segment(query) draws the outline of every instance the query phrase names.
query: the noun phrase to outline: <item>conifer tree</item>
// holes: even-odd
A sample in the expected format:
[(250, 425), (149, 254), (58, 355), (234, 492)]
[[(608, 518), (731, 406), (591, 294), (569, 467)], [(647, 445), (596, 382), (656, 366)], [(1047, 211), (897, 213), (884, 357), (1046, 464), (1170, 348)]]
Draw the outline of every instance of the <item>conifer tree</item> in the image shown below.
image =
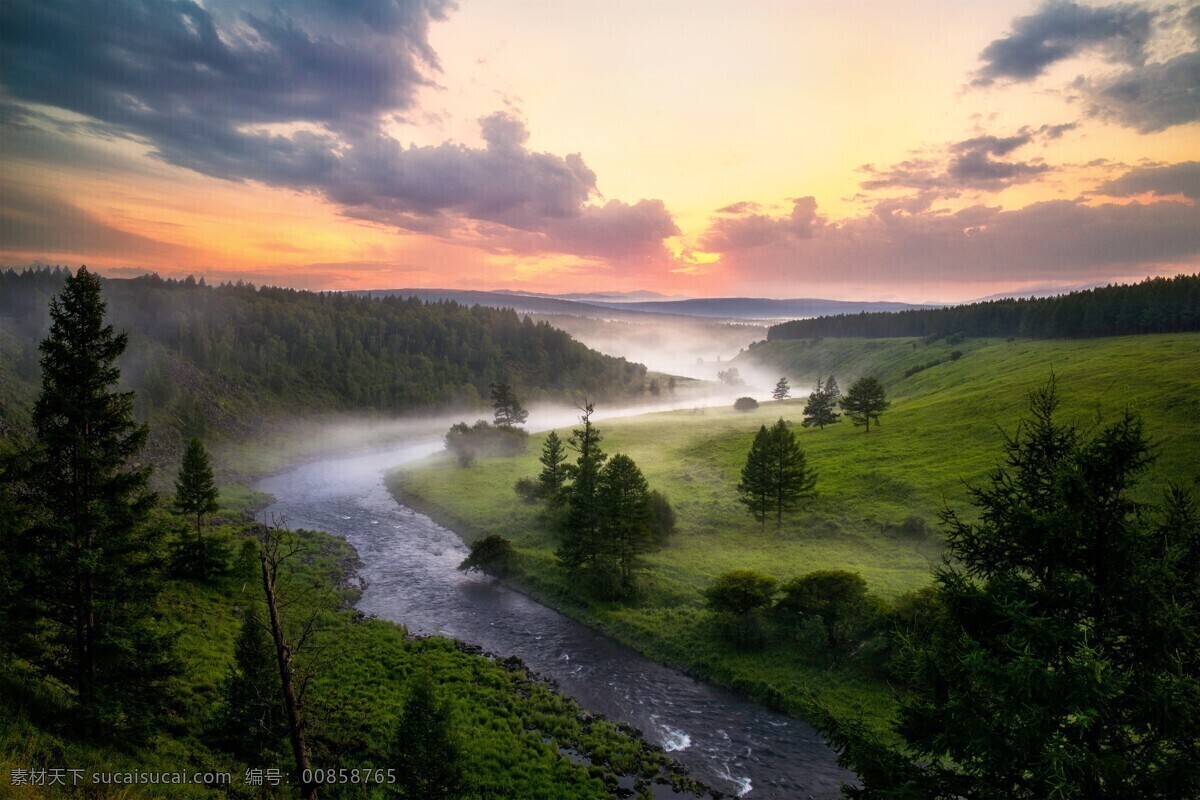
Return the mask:
[(884, 742), (857, 725), (826, 718), (821, 725), (863, 782), (856, 796), (876, 798), (1176, 798), (1200, 796), (1200, 586), (1200, 516), (1189, 493), (1173, 487), (1157, 510), (1135, 501), (1138, 480), (1154, 457), (1139, 418), (1129, 412), (1091, 436), (1055, 419), (1058, 401), (1053, 380), (1030, 397), (1030, 416), (1005, 443), (1005, 458), (971, 495), (978, 512), (965, 519), (947, 511), (948, 553), (934, 573), (938, 612), (927, 635), (905, 643), (898, 673), (908, 684), (895, 730), (901, 743)]
[(280, 699), (279, 682), (275, 655), (262, 623), (249, 608), (243, 612), (241, 627), (234, 648), (234, 662), (222, 685), (223, 700), (217, 712), (218, 737), (235, 755), (251, 764), (263, 764), (276, 761), (281, 754), (288, 734)]
[(755, 436), (741, 473), (741, 480), (737, 487), (739, 500), (760, 523), (760, 527), (765, 531), (765, 521), (770, 511), (771, 485), (771, 470), (769, 462), (770, 432), (763, 424)]
[(773, 399), (779, 401), (785, 399), (790, 396), (790, 385), (786, 376), (780, 378), (776, 384), (772, 393)]
[(552, 503), (559, 502), (567, 480), (567, 456), (564, 445), (555, 431), (550, 431), (544, 443), (539, 462), (543, 465), (537, 479), (542, 491), (542, 496), (546, 498)]
[(42, 387), (33, 411), (35, 442), (27, 481), (36, 522), (29, 530), (39, 555), (38, 571), (24, 588), (40, 607), (42, 649), (34, 663), (72, 689), (81, 711), (77, 718), (89, 730), (120, 728), (133, 736), (147, 735), (164, 683), (174, 668), (166, 639), (155, 630), (151, 620), (162, 579), (157, 558), (159, 533), (148, 522), (156, 498), (147, 488), (149, 469), (135, 463), (149, 431), (133, 421), (133, 393), (112, 391), (121, 376), (115, 362), (126, 348), (127, 338), (104, 323), (105, 308), (99, 279), (81, 267), (50, 305), (51, 330), (41, 345)]
[(805, 456), (784, 420), (780, 419), (769, 429), (762, 425), (752, 444), (737, 488), (739, 499), (765, 530), (765, 519), (774, 512), (778, 526), (781, 530), (783, 514), (800, 506), (813, 495), (816, 479), (815, 473), (808, 469)]
[(606, 573), (603, 577), (608, 596), (627, 596), (633, 591), (635, 574), (641, 566), (640, 556), (654, 546), (654, 522), (648, 485), (642, 473), (633, 460), (626, 455), (617, 454), (605, 464), (600, 474), (597, 489), (597, 502), (600, 512), (599, 536), (607, 546), (610, 564), (602, 565)]
[(806, 457), (784, 419), (779, 419), (769, 432), (768, 463), (770, 471), (770, 499), (777, 518), (777, 528), (781, 529), (784, 512), (798, 508), (813, 496), (816, 482), (816, 473), (807, 467)]
[(584, 403), (580, 420), (584, 426), (573, 430), (567, 446), (579, 454), (576, 463), (570, 466), (571, 485), (567, 494), (567, 509), (562, 528), (560, 546), (555, 553), (561, 565), (571, 573), (586, 573), (595, 565), (602, 549), (599, 535), (600, 513), (597, 497), (600, 471), (607, 457), (600, 448), (601, 434), (590, 421), (594, 410), (592, 403)]
[(174, 508), (183, 515), (194, 516), (196, 529), (197, 556), (202, 564), (205, 558), (202, 523), (205, 515), (215, 513), (218, 509), (218, 492), (208, 455), (200, 439), (193, 437), (190, 441), (183, 457), (180, 470), (175, 483), (176, 494), (174, 500)]
[(453, 719), (448, 705), (440, 696), (427, 671), (423, 671), (414, 676), (408, 697), (396, 723), (390, 750), (397, 780), (392, 795), (409, 800), (446, 800), (462, 796), (466, 786), (461, 748), (453, 727)]
[(825, 392), (831, 399), (835, 403), (841, 398), (842, 394), (834, 376), (831, 374), (825, 382), (824, 389)]
[(494, 424), (499, 427), (511, 428), (523, 425), (528, 417), (528, 411), (523, 408), (512, 387), (508, 383), (496, 382), (491, 385), (491, 396), (494, 408)]
[[(830, 384), (823, 385), (819, 378), (816, 387), (810, 395), (803, 413), (802, 427), (810, 427), (815, 425), (822, 429), (824, 426), (840, 422), (840, 415), (836, 410), (836, 396), (829, 389)], [(837, 391), (835, 382), (832, 390)], [(831, 375), (830, 382), (834, 381)]]
[(869, 433), (872, 419), (878, 424), (879, 417), (891, 404), (886, 399), (885, 390), (880, 382), (872, 376), (866, 376), (853, 383), (847, 394), (840, 402), (841, 406), (856, 427), (865, 426), (865, 432)]

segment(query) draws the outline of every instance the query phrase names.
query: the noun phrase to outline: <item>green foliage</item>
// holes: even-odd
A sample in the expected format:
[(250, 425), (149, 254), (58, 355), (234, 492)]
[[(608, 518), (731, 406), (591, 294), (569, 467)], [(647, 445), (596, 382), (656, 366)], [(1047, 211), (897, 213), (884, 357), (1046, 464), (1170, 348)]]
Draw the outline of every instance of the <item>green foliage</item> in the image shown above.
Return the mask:
[(878, 623), (881, 610), (880, 603), (869, 595), (866, 581), (859, 574), (843, 570), (825, 570), (813, 572), (786, 582), (782, 588), (782, 595), (774, 607), (778, 617), (789, 627), (799, 627), (807, 618), (814, 617), (820, 620), (824, 631), (824, 641), (838, 654), (845, 654), (865, 640), (873, 626)]
[(493, 402), (494, 412), (494, 425), (498, 427), (510, 428), (519, 426), (524, 424), (528, 417), (528, 411), (523, 408), (511, 386), (507, 383), (501, 382), (495, 382), (490, 385), (490, 395)]
[(865, 376), (852, 384), (847, 394), (840, 402), (840, 406), (856, 427), (865, 427), (865, 432), (869, 432), (872, 419), (878, 424), (879, 417), (892, 405), (887, 399), (885, 391), (881, 383), (874, 376)]
[(585, 403), (580, 419), (583, 427), (573, 429), (567, 446), (578, 454), (576, 463), (568, 466), (571, 483), (567, 496), (566, 512), (562, 519), (560, 542), (556, 555), (559, 563), (568, 573), (585, 574), (593, 570), (601, 571), (602, 546), (599, 537), (600, 511), (598, 500), (599, 473), (607, 456), (600, 448), (601, 435), (590, 420), (595, 410), (591, 403)]
[(824, 386), (819, 378), (815, 390), (811, 393), (804, 409), (802, 426), (806, 428), (813, 426), (823, 429), (827, 425), (835, 424), (840, 421), (840, 414), (836, 411), (838, 398), (840, 394), (835, 380), (832, 375)]
[(677, 523), (677, 516), (675, 511), (666, 495), (657, 490), (650, 490), (649, 499), (653, 523), (653, 529), (660, 544), (664, 544), (676, 531)]
[(121, 377), (115, 361), (125, 350), (127, 339), (104, 323), (105, 308), (99, 280), (82, 267), (50, 304), (51, 329), (41, 345), (43, 380), (33, 413), (35, 441), (28, 458), (24, 484), (31, 522), (15, 547), (34, 560), (25, 565), (20, 589), (38, 622), (37, 634), (26, 639), (24, 656), (49, 675), (71, 688), (78, 706), (77, 720), (89, 731), (118, 730), (131, 737), (147, 737), (164, 703), (163, 688), (174, 668), (167, 640), (151, 620), (162, 580), (158, 560), (160, 530), (149, 523), (155, 496), (147, 490), (148, 469), (131, 465), (147, 439), (147, 429), (133, 421), (133, 393), (111, 391)]
[(203, 579), (214, 566), (219, 567), (220, 563), (210, 565), (211, 556), (207, 554), (203, 534), (203, 517), (219, 510), (219, 494), (208, 455), (200, 439), (192, 437), (184, 454), (175, 485), (174, 509), (181, 514), (194, 517), (196, 534), (193, 573)]
[(931, 341), (947, 337), (949, 345), (962, 341), (963, 337), (998, 337), (1071, 338), (1195, 331), (1200, 325), (1195, 309), (1200, 306), (1200, 275), (1178, 275), (1172, 278), (1152, 278), (1131, 286), (1113, 285), (1042, 299), (1004, 299), (944, 308), (839, 315), (788, 322), (768, 328), (769, 340), (810, 339), (821, 337), (924, 337)]
[(778, 584), (774, 579), (751, 570), (732, 570), (721, 575), (703, 592), (707, 607), (719, 617), (724, 624), (725, 633), (737, 647), (748, 649), (762, 645), (763, 637), (761, 619), (764, 612), (770, 607)]
[(472, 425), (462, 422), (454, 424), (449, 430), (445, 437), (446, 448), (457, 457), (461, 467), (470, 466), (477, 458), (510, 456), (525, 452), (528, 442), (528, 433), (522, 429), (510, 426), (493, 425), (484, 420), (478, 420)]
[(539, 460), (542, 468), (538, 475), (537, 480), (542, 490), (542, 496), (549, 498), (552, 503), (557, 503), (561, 501), (561, 497), (569, 475), (566, 450), (561, 440), (555, 431), (550, 431), (545, 440)]
[(516, 553), (508, 539), (498, 535), (489, 535), (470, 544), (468, 557), (461, 562), (457, 569), (467, 572), (478, 570), (504, 578), (511, 569)]
[[(358, 410), (389, 414), (438, 406), (476, 407), (493, 384), (502, 380), (524, 388), (530, 399), (566, 398), (581, 390), (594, 397), (615, 398), (640, 394), (646, 367), (594, 352), (544, 321), (535, 322), (512, 311), (395, 296), (368, 297), (353, 293), (321, 293), (239, 284), (214, 287), (148, 276), (136, 279), (104, 281), (113, 322), (129, 332), (134, 347), (123, 363), (125, 384), (145, 395), (147, 419), (157, 427), (175, 427), (184, 442), (246, 421), (244, 412)], [(37, 270), (0, 270), (0, 330), (12, 334), (18, 363), (36, 363), (36, 343), (47, 331), (46, 303), (63, 285), (65, 271)], [(5, 378), (26, 386), (33, 379), (6, 373)], [(0, 396), (22, 390), (0, 381)]]
[(263, 623), (250, 607), (243, 611), (240, 629), (234, 647), (234, 660), (221, 686), (221, 701), (214, 716), (214, 737), (219, 745), (250, 764), (270, 764), (278, 762), (286, 751), (288, 732), (280, 697), (278, 664), (273, 646), (269, 640)]
[(782, 376), (777, 382), (772, 392), (772, 396), (774, 400), (779, 401), (783, 400), (790, 396), (790, 385), (786, 376)]
[(644, 568), (641, 556), (657, 545), (654, 516), (647, 482), (637, 465), (627, 455), (617, 454), (605, 464), (600, 473), (596, 498), (600, 513), (599, 536), (609, 555), (604, 560), (606, 577), (602, 579), (605, 586), (602, 596), (621, 598), (630, 596), (635, 590), (635, 575)]
[(911, 694), (904, 702), (897, 731), (905, 739), (903, 749), (886, 746), (855, 728), (826, 720), (825, 726), (863, 781), (862, 797), (1169, 798), (1200, 794), (1200, 728), (1193, 723), (1200, 710), (1200, 599), (1196, 579), (1200, 555), (1200, 519), (1193, 499), (1177, 487), (1152, 511), (1129, 496), (1153, 457), (1139, 417), (1128, 412), (1090, 436), (1055, 417), (1059, 402), (1053, 381), (1030, 396), (1030, 416), (1005, 443), (1005, 460), (972, 495), (980, 515), (970, 522), (947, 510), (948, 546), (946, 565), (934, 572), (941, 613), (930, 635), (910, 641), (905, 661)]
[(514, 484), (514, 491), (524, 502), (532, 504), (543, 498), (543, 487), (535, 479), (527, 477), (517, 478)]
[(393, 789), (394, 795), (407, 800), (444, 800), (460, 796), (466, 788), (461, 749), (449, 707), (442, 699), (427, 671), (420, 671), (411, 683), (408, 696), (398, 718), (390, 748), (390, 763), (395, 765), (398, 782)]
[(769, 429), (762, 425), (751, 446), (737, 489), (739, 500), (764, 527), (766, 518), (773, 512), (776, 516), (777, 528), (782, 529), (783, 512), (794, 510), (813, 497), (817, 475), (807, 467), (806, 456), (797, 443), (794, 435), (782, 418)]
[(734, 406), (735, 410), (744, 412), (748, 411), (752, 411), (758, 408), (759, 404), (753, 397), (740, 397), (735, 400)]

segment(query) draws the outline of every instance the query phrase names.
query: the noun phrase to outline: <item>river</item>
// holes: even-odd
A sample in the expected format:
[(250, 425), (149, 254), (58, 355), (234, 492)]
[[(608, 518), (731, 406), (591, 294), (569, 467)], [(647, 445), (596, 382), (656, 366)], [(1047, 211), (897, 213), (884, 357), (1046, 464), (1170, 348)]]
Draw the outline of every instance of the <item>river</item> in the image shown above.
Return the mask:
[(476, 644), (497, 655), (520, 657), (531, 670), (556, 679), (561, 689), (588, 710), (630, 723), (688, 767), (699, 780), (725, 792), (752, 798), (828, 798), (837, 796), (839, 784), (854, 777), (837, 766), (832, 752), (808, 724), (771, 711), (649, 660), (629, 648), (485, 576), (464, 574), (455, 569), (468, 552), (456, 534), (395, 501), (382, 482), (387, 469), (441, 450), (441, 440), (423, 440), (368, 454), (321, 459), (262, 480), (253, 488), (271, 494), (275, 501), (259, 515), (262, 520), (282, 519), (290, 529), (320, 529), (343, 537), (358, 550), (362, 563), (360, 574), (368, 585), (357, 606), (362, 612), (405, 624), (412, 633), (445, 635)]

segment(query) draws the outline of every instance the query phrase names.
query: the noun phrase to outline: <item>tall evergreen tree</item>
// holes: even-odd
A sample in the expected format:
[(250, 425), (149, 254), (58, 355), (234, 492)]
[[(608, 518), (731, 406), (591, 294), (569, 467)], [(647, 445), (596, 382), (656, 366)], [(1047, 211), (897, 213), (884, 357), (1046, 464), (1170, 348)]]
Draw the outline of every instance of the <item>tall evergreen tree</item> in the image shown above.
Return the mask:
[(830, 375), (825, 382), (824, 389), (825, 392), (832, 400), (835, 404), (841, 398), (842, 394), (836, 380), (834, 375)]
[(195, 518), (197, 553), (200, 560), (205, 560), (202, 521), (205, 515), (215, 513), (218, 509), (218, 492), (208, 455), (200, 439), (194, 437), (190, 441), (183, 457), (180, 470), (175, 483), (176, 494), (174, 500), (174, 508), (181, 513)]
[(865, 376), (852, 384), (846, 396), (841, 400), (840, 405), (856, 427), (865, 426), (865, 432), (869, 433), (872, 419), (878, 424), (879, 416), (890, 407), (890, 401), (886, 401), (886, 393), (881, 383), (874, 376)]
[(853, 794), (871, 798), (1175, 798), (1200, 796), (1200, 556), (1200, 516), (1187, 492), (1173, 488), (1158, 511), (1134, 502), (1137, 481), (1153, 457), (1139, 418), (1128, 413), (1090, 437), (1055, 418), (1058, 401), (1053, 381), (1031, 396), (1030, 416), (1005, 443), (1005, 459), (971, 495), (979, 511), (967, 521), (947, 511), (948, 550), (944, 565), (934, 572), (939, 612), (928, 635), (908, 642), (901, 665), (911, 690), (904, 697), (897, 730), (903, 744), (884, 743), (860, 728), (826, 719), (823, 725), (863, 783)]
[(450, 800), (461, 796), (467, 787), (460, 744), (454, 730), (450, 708), (440, 696), (427, 672), (419, 672), (414, 678), (406, 701), (396, 723), (390, 750), (398, 782), (393, 788), (393, 794), (405, 800)]
[(543, 465), (537, 479), (543, 495), (551, 503), (559, 502), (568, 477), (566, 449), (555, 431), (550, 431), (544, 443), (539, 462)]
[(600, 474), (597, 489), (597, 502), (600, 512), (599, 535), (606, 544), (611, 564), (604, 564), (604, 581), (609, 596), (627, 596), (634, 591), (635, 574), (641, 567), (641, 555), (651, 549), (655, 543), (654, 518), (652, 511), (649, 488), (643, 474), (632, 459), (622, 454), (617, 454), (605, 464)]
[(243, 612), (240, 631), (234, 647), (234, 662), (222, 684), (222, 702), (217, 711), (217, 738), (238, 757), (252, 764), (265, 764), (277, 761), (284, 750), (288, 734), (281, 701), (275, 654), (269, 641), (263, 624), (249, 608)]
[(147, 489), (149, 469), (134, 462), (147, 437), (147, 428), (134, 423), (132, 392), (113, 392), (120, 376), (116, 361), (126, 348), (126, 337), (104, 323), (105, 308), (99, 279), (82, 267), (50, 304), (51, 330), (41, 345), (42, 388), (32, 413), (36, 439), (28, 479), (37, 522), (30, 530), (40, 556), (39, 571), (25, 588), (40, 606), (43, 648), (35, 663), (73, 690), (82, 712), (78, 719), (91, 729), (120, 726), (135, 735), (147, 733), (165, 680), (173, 668), (167, 641), (154, 630), (151, 617), (161, 585), (157, 532), (147, 522), (156, 497)]
[(780, 418), (769, 432), (767, 460), (770, 472), (770, 500), (776, 515), (778, 529), (782, 529), (782, 519), (785, 512), (796, 509), (813, 496), (816, 482), (816, 473), (808, 468), (805, 455), (785, 421)]
[(576, 464), (570, 466), (571, 485), (567, 494), (567, 510), (563, 520), (560, 544), (555, 554), (563, 567), (572, 573), (587, 573), (596, 563), (602, 552), (602, 544), (599, 537), (600, 511), (597, 499), (600, 471), (607, 457), (600, 448), (601, 435), (590, 420), (594, 410), (592, 403), (585, 403), (580, 420), (584, 427), (574, 429), (567, 445), (578, 454)]
[(528, 411), (523, 408), (512, 387), (508, 383), (497, 382), (490, 385), (494, 409), (494, 425), (501, 427), (516, 427), (524, 424), (528, 417)]
[(790, 385), (785, 375), (779, 379), (774, 388), (772, 394), (773, 399), (778, 401), (783, 400), (790, 396)]
[(761, 529), (765, 530), (765, 521), (771, 510), (771, 488), (772, 472), (770, 462), (770, 431), (762, 424), (754, 439), (741, 473), (741, 479), (737, 487), (738, 499), (759, 522)]

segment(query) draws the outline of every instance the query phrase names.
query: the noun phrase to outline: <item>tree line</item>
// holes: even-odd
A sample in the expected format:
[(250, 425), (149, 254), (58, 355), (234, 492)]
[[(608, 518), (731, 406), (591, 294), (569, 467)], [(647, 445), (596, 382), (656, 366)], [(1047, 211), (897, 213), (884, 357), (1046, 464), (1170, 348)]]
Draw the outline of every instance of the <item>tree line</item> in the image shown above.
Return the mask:
[(768, 341), (854, 337), (861, 338), (922, 337), (933, 340), (954, 336), (987, 337), (1079, 338), (1154, 333), (1171, 333), (1200, 330), (1200, 275), (1179, 275), (1172, 278), (1153, 278), (1134, 285), (1112, 285), (1047, 298), (1003, 299), (938, 309), (913, 309), (896, 312), (865, 312), (855, 315), (837, 315), (787, 322), (768, 328)]
[[(103, 280), (110, 321), (127, 332), (134, 349), (122, 362), (123, 385), (136, 390), (139, 418), (184, 421), (196, 415), (197, 397), (211, 402), (228, 398), (285, 403), (289, 409), (362, 409), (395, 412), (439, 406), (477, 407), (485, 402), (491, 383), (508, 381), (534, 400), (583, 391), (599, 397), (618, 397), (643, 391), (646, 372), (644, 366), (594, 352), (544, 321), (537, 323), (510, 310), (389, 296), (378, 299), (333, 292), (319, 293), (238, 283), (213, 287), (195, 279), (176, 280), (150, 275), (130, 280)], [(47, 302), (62, 289), (69, 272), (63, 269), (0, 270), (0, 326), (14, 337), (13, 377), (31, 384), (38, 376), (37, 342), (48, 330)], [(184, 441), (203, 427), (184, 425)]]

